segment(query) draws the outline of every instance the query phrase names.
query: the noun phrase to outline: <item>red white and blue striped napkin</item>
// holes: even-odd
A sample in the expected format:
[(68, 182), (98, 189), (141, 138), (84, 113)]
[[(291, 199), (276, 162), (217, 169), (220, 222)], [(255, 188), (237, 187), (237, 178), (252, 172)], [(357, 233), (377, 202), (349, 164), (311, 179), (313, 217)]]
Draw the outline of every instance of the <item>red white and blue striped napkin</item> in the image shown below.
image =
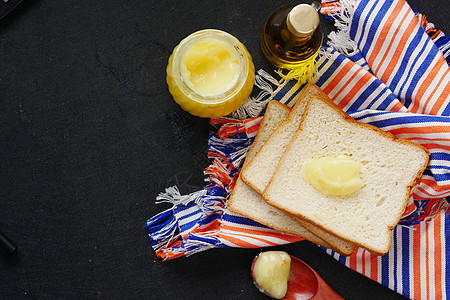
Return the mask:
[[(447, 199), (450, 195), (450, 40), (403, 0), (323, 0), (321, 12), (335, 20), (338, 31), (330, 35), (330, 48), (322, 47), (317, 63), (317, 73), (312, 80), (324, 90), (337, 105), (357, 120), (374, 125), (399, 137), (411, 140), (428, 148), (431, 154), (429, 164), (419, 185), (411, 195), (409, 204), (399, 225), (394, 229), (391, 249), (385, 256), (376, 256), (359, 247), (349, 258), (328, 249), (322, 249), (346, 266), (412, 299), (450, 299), (450, 236), (449, 203)], [(226, 201), (233, 187), (243, 161), (257, 131), (261, 118), (253, 107), (263, 108), (269, 100), (276, 99), (292, 107), (302, 87), (294, 82), (277, 81), (263, 71), (257, 73), (256, 86), (262, 91), (258, 98), (249, 101), (253, 108), (239, 112), (251, 116), (243, 121), (229, 118), (212, 119), (211, 123), (217, 128), (208, 137), (209, 148), (208, 155), (213, 161), (205, 170), (207, 185), (201, 190), (188, 195), (181, 195), (176, 187), (168, 188), (156, 198), (160, 202), (170, 202), (174, 206), (147, 221), (152, 247), (163, 260), (189, 255), (215, 247), (260, 247), (284, 244), (301, 240), (297, 237), (281, 233), (227, 210)]]

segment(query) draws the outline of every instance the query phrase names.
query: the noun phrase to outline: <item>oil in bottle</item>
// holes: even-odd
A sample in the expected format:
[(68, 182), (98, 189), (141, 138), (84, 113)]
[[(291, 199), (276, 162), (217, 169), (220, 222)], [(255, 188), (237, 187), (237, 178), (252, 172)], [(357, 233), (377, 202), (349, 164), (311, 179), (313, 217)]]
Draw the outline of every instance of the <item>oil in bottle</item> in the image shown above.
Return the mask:
[(262, 51), (267, 60), (274, 66), (288, 72), (284, 76), (288, 79), (294, 78), (302, 82), (308, 81), (314, 72), (315, 59), (322, 44), (323, 35), (319, 15), (315, 7), (318, 5), (301, 4), (297, 5), (288, 5), (281, 7), (273, 12), (269, 17), (266, 22), (262, 33), (260, 42)]

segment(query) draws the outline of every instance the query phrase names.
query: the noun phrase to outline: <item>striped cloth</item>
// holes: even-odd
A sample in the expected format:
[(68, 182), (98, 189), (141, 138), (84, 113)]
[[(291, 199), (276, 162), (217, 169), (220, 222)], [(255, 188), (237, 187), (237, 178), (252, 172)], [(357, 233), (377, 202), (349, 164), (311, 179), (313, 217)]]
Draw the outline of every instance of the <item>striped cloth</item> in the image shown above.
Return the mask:
[[(399, 137), (411, 140), (428, 148), (431, 154), (429, 164), (418, 187), (414, 190), (400, 223), (394, 230), (391, 248), (385, 256), (376, 256), (359, 247), (350, 257), (342, 256), (329, 249), (321, 248), (346, 266), (412, 299), (450, 299), (450, 233), (449, 204), (447, 199), (450, 195), (450, 69), (450, 40), (403, 0), (341, 0), (322, 2), (322, 13), (335, 20), (338, 31), (329, 36), (331, 48), (322, 47), (317, 63), (317, 72), (312, 80), (327, 93), (336, 104), (357, 120), (374, 125)], [(208, 137), (208, 156), (213, 163), (205, 169), (206, 184), (203, 189), (188, 195), (181, 195), (176, 187), (171, 187), (157, 197), (157, 202), (170, 202), (173, 207), (147, 220), (151, 243), (158, 257), (164, 260), (185, 256), (216, 247), (243, 247), (250, 248), (277, 245), (300, 241), (299, 237), (283, 234), (227, 210), (226, 201), (239, 175), (240, 167), (259, 127), (263, 110), (242, 121), (230, 118), (212, 119), (211, 123), (215, 128)], [(256, 76), (256, 86), (262, 93), (255, 99), (249, 99), (248, 104), (262, 108), (272, 98), (290, 106), (294, 105), (302, 86), (292, 81), (277, 81), (261, 69)]]

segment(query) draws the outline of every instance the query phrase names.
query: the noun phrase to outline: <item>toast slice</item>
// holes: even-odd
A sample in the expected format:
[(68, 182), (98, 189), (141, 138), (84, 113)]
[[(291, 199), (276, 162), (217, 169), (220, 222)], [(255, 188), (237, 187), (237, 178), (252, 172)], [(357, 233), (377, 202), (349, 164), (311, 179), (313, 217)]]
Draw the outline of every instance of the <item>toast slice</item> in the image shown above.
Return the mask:
[[(397, 139), (392, 135), (373, 126), (357, 122), (337, 107), (334, 103), (324, 98), (313, 96), (307, 107), (298, 132), (296, 133), (284, 154), (275, 173), (263, 194), (264, 199), (270, 204), (345, 240), (358, 245), (377, 255), (382, 255), (388, 252), (392, 237), (392, 229), (396, 226), (404, 211), (411, 191), (419, 181), (428, 163), (429, 153), (427, 149), (410, 141)], [(362, 185), (354, 192), (346, 196), (327, 195), (314, 188), (304, 177), (301, 172), (302, 166), (312, 158), (345, 155), (361, 164), (360, 176)]]
[[(242, 180), (261, 195), (262, 195), (271, 178), (274, 173), (281, 158), (292, 138), (298, 129), (306, 106), (311, 98), (316, 95), (327, 97), (327, 95), (318, 87), (314, 84), (308, 84), (303, 90), (299, 98), (286, 119), (275, 131), (252, 159), (242, 168), (241, 175)], [(315, 228), (314, 233), (325, 241), (330, 244), (331, 248), (340, 253), (346, 255), (350, 255), (356, 247), (355, 245), (339, 238), (319, 228)]]
[[(227, 208), (231, 211), (247, 217), (251, 219), (281, 232), (292, 234), (298, 236), (325, 247), (330, 248), (332, 247), (322, 239), (313, 234), (298, 223), (293, 220), (283, 212), (274, 207), (269, 205), (263, 200), (262, 196), (247, 185), (238, 176), (234, 189), (227, 202)], [(274, 100), (269, 102), (266, 112), (259, 128), (257, 134), (244, 162), (244, 166), (248, 163), (253, 156), (257, 153), (269, 137), (275, 130), (286, 118), (291, 110), (290, 107)]]
[(339, 253), (347, 256), (353, 253), (356, 247), (355, 244), (342, 239), (322, 229), (321, 228), (303, 220), (303, 219), (293, 215), (291, 215), (291, 218), (313, 234), (321, 238), (330, 243), (330, 248)]
[(247, 165), (242, 168), (241, 175), (243, 181), (249, 185), (256, 191), (261, 194), (263, 194), (263, 192), (275, 171), (280, 159), (299, 126), (306, 106), (313, 95), (318, 95), (324, 97), (328, 96), (318, 87), (314, 84), (308, 84), (303, 90), (299, 98), (286, 119), (275, 131), (254, 157), (250, 161)]

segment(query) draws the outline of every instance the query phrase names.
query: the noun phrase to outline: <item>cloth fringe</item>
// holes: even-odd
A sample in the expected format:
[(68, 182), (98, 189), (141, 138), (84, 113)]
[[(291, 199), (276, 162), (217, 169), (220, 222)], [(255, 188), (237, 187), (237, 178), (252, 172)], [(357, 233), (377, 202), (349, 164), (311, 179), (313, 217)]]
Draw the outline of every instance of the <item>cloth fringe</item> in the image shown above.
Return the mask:
[(197, 204), (199, 204), (201, 200), (201, 196), (205, 195), (206, 191), (203, 190), (197, 191), (187, 195), (181, 195), (177, 186), (173, 186), (173, 187), (166, 188), (165, 192), (159, 194), (156, 199), (156, 204), (165, 203), (169, 203), (175, 206), (181, 204), (186, 205), (191, 202), (193, 202)]
[(279, 68), (277, 72), (285, 81), (294, 80), (300, 83), (300, 84), (304, 84), (310, 81), (311, 77), (312, 78), (315, 71), (315, 65), (316, 57), (311, 57), (311, 58), (307, 60), (302, 64), (284, 74), (282, 70), (280, 69)]
[[(146, 221), (152, 247), (155, 251), (156, 255), (164, 260), (190, 255), (213, 248), (222, 246), (219, 236), (220, 232), (221, 219), (227, 198), (233, 188), (237, 178), (240, 167), (244, 160), (254, 138), (250, 131), (254, 131), (253, 126), (259, 126), (261, 116), (249, 121), (252, 126), (247, 126), (242, 122), (228, 118), (216, 119), (211, 120), (211, 124), (217, 128), (210, 133), (208, 140), (208, 158), (214, 161), (204, 170), (206, 186), (202, 190), (186, 195), (181, 195), (177, 186), (170, 187), (158, 195), (156, 203), (169, 203), (174, 206)], [(183, 223), (188, 218), (196, 219), (192, 228)], [(192, 211), (198, 211), (193, 216), (187, 214)], [(267, 92), (274, 93), (267, 87)]]
[(148, 230), (152, 248), (156, 251), (158, 251), (162, 248), (167, 247), (169, 243), (179, 237), (176, 234), (177, 228), (178, 230), (177, 222), (173, 213), (173, 209), (170, 208), (147, 220), (146, 225)]
[(264, 70), (260, 69), (255, 75), (255, 81), (254, 85), (260, 90), (259, 94), (255, 97), (250, 96), (246, 101), (240, 108), (235, 111), (231, 113), (229, 117), (240, 120), (243, 120), (247, 118), (253, 118), (261, 115), (267, 104), (272, 98), (288, 81), (284, 78), (277, 80)]
[(328, 51), (328, 49), (324, 47), (321, 47), (321, 48), (316, 59), (316, 63), (315, 65), (314, 72), (311, 77), (310, 82), (312, 83), (316, 83), (321, 74), (320, 73), (317, 67), (317, 66), (322, 64), (323, 61), (328, 60), (333, 60), (340, 54), (337, 52), (332, 52)]
[(316, 62), (323, 56), (329, 54), (321, 48), (314, 60), (312, 60), (303, 67), (289, 72), (285, 75), (281, 69), (275, 70), (275, 73), (279, 76), (279, 80), (276, 79), (266, 71), (261, 69), (255, 74), (255, 81), (254, 85), (258, 88), (259, 92), (257, 97), (249, 96), (242, 106), (228, 116), (229, 118), (239, 120), (244, 120), (248, 118), (254, 118), (262, 115), (269, 101), (271, 101), (276, 94), (289, 83), (294, 81), (299, 84), (303, 84), (314, 81), (318, 74), (316, 66)]
[(358, 51), (356, 43), (350, 38), (350, 27), (353, 16), (357, 5), (359, 1), (357, 0), (340, 0), (336, 1), (323, 1), (322, 4), (321, 13), (333, 19), (335, 23), (334, 24), (337, 30), (332, 32), (328, 36), (329, 41), (328, 45), (346, 56), (352, 56)]

